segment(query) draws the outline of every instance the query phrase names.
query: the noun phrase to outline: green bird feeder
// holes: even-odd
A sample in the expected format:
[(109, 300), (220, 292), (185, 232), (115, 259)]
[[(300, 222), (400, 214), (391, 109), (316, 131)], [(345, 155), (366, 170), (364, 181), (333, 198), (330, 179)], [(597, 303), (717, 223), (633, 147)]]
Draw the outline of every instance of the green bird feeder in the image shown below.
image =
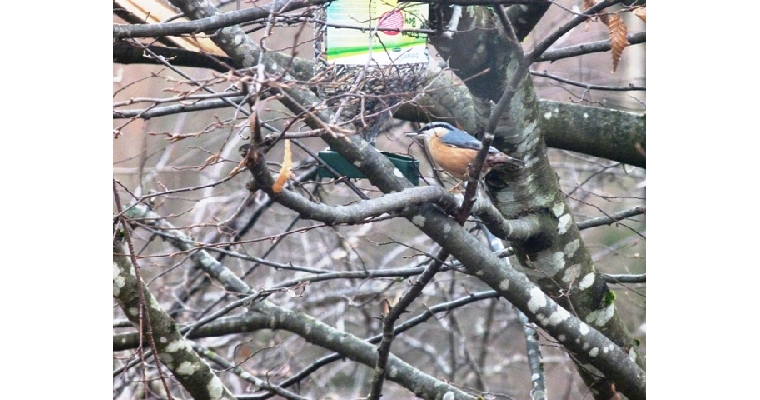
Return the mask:
[[(379, 112), (378, 107), (389, 107), (386, 103), (377, 102), (373, 105), (355, 99), (348, 101), (335, 97), (339, 94), (358, 90), (369, 95), (386, 96), (387, 101), (394, 105), (405, 99), (393, 99), (394, 93), (415, 93), (423, 83), (429, 60), (426, 34), (418, 32), (426, 26), (430, 5), (423, 3), (409, 3), (396, 0), (335, 0), (317, 9), (314, 28), (315, 74), (323, 76), (323, 83), (317, 86), (319, 95), (326, 100), (329, 107), (340, 105), (346, 115), (371, 114)], [(319, 166), (318, 177), (335, 178), (344, 177), (362, 179), (366, 176), (338, 153), (329, 149), (319, 153), (319, 157), (340, 176), (335, 176), (327, 167)], [(414, 186), (419, 186), (419, 162), (411, 157), (389, 152), (382, 152)], [(367, 125), (378, 129), (382, 124), (378, 117), (368, 119)], [(369, 130), (365, 139), (374, 146), (374, 136), (378, 132)], [(359, 76), (363, 77), (360, 87), (353, 87)]]
[[(318, 170), (318, 176), (321, 178), (336, 178), (340, 177), (357, 178), (367, 178), (363, 173), (336, 151), (327, 150), (318, 153), (319, 157), (340, 175), (336, 177), (329, 169), (321, 165)], [(410, 181), (414, 186), (419, 186), (419, 161), (411, 157), (389, 152), (382, 151), (381, 154), (387, 157), (406, 179)]]

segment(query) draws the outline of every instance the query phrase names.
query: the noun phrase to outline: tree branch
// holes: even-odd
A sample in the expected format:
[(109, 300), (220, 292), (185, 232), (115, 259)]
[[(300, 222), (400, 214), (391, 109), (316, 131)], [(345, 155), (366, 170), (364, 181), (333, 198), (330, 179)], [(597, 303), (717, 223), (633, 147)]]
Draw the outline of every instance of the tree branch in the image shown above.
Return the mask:
[(593, 227), (612, 224), (624, 219), (639, 215), (646, 213), (646, 206), (636, 206), (636, 207), (606, 216), (589, 219), (578, 223), (579, 230), (587, 229)]
[(574, 17), (565, 24), (557, 29), (543, 40), (537, 44), (533, 50), (524, 57), (532, 63), (539, 58), (552, 44), (575, 27), (588, 19), (598, 12), (606, 8), (621, 2), (621, 0), (604, 0), (588, 8), (581, 14)]
[(636, 113), (550, 101), (539, 102), (540, 124), (547, 145), (556, 148), (573, 151), (621, 162), (642, 168), (646, 168), (646, 158), (639, 149), (646, 149), (646, 114)]
[[(399, 368), (409, 375), (389, 378), (401, 384), (408, 389), (418, 394), (422, 393), (425, 398), (435, 398), (451, 391), (456, 394), (456, 399), (475, 399), (470, 396), (421, 372), (391, 355), (388, 368)], [(254, 291), (231, 271), (212, 257), (204, 250), (198, 250), (192, 257), (196, 267), (205, 271), (225, 286), (228, 290), (239, 293), (256, 295)], [(299, 330), (294, 331), (308, 340), (318, 345), (322, 343), (332, 343), (333, 345), (327, 348), (348, 357), (355, 348), (338, 342), (332, 342), (332, 337), (324, 337), (320, 334), (334, 335), (336, 331), (331, 328), (318, 334), (311, 330), (311, 326), (327, 326), (311, 317), (299, 314)], [(142, 204), (136, 204), (125, 211), (126, 217), (152, 220), (152, 223), (179, 238), (187, 239), (185, 235)], [(253, 301), (252, 310), (267, 314), (271, 311), (276, 311), (281, 309), (265, 300)], [(186, 251), (192, 250), (187, 241), (168, 239), (169, 243), (181, 250)], [(369, 359), (363, 356), (360, 361), (369, 366), (374, 366), (376, 362), (375, 358), (377, 354), (370, 350), (371, 355)], [(365, 343), (352, 335), (346, 334), (347, 341)], [(424, 380), (424, 384), (414, 381), (418, 378)], [(309, 336), (303, 336), (303, 332), (311, 332)], [(202, 332), (204, 328), (200, 327), (196, 330)], [(276, 329), (269, 324), (269, 328)], [(174, 330), (179, 334), (176, 326)]]
[[(564, 338), (569, 341), (562, 343), (577, 356), (580, 361), (590, 363), (602, 371), (631, 399), (645, 398), (645, 374), (629, 357), (627, 353), (603, 335), (571, 315), (533, 284), (522, 274), (503, 264), (479, 242), (454, 221), (442, 214), (431, 203), (420, 206), (420, 212), (411, 218), (413, 223), (454, 255), (472, 273), (478, 276), (519, 308), (554, 337)], [(393, 175), (393, 165), (358, 136), (324, 135), (324, 140), (349, 161), (360, 167), (372, 184), (387, 193), (403, 190), (411, 184), (404, 179)], [(222, 49), (244, 65), (250, 65), (259, 54), (254, 46), (238, 28), (230, 27), (223, 30), (213, 38)], [(295, 315), (291, 318), (267, 303), (260, 309), (279, 323), (291, 326), (306, 335), (322, 332), (330, 338), (324, 345), (335, 345), (331, 341), (343, 337), (340, 333), (333, 334), (325, 330), (326, 326), (308, 331), (300, 325)], [(189, 7), (187, 2), (173, 0), (192, 19), (217, 13), (206, 1)], [(290, 97), (284, 104), (298, 113), (298, 106), (289, 102), (314, 105), (314, 95), (292, 88), (286, 88)], [(316, 119), (329, 122), (329, 116), (315, 110), (306, 120), (310, 125), (320, 126)], [(277, 72), (278, 68), (271, 60), (262, 56), (261, 61), (268, 71)], [(408, 379), (407, 373), (398, 373), (397, 379)]]
[(646, 91), (646, 86), (635, 86), (631, 84), (628, 86), (616, 86), (596, 85), (572, 80), (548, 73), (549, 72), (530, 71), (530, 75), (534, 76), (547, 78), (573, 86), (583, 88), (587, 90), (610, 91), (626, 92), (635, 91)]
[[(584, 338), (563, 341), (563, 345), (575, 353), (580, 360), (593, 365), (618, 384), (621, 390), (632, 399), (643, 398), (645, 394), (645, 374), (621, 349), (606, 337), (570, 314), (528, 280), (526, 276), (503, 263), (477, 240), (454, 221), (441, 215), (432, 205), (427, 204), (420, 207), (411, 219), (413, 223), (456, 257), (471, 274), (477, 276), (521, 310), (531, 319), (554, 337), (575, 338)], [(267, 169), (263, 167), (263, 155), (256, 156), (249, 151), (248, 158), (248, 167), (261, 188), (270, 188), (272, 179)], [(346, 146), (347, 140), (334, 140), (333, 146)], [(607, 353), (599, 354), (600, 349), (608, 349)], [(360, 140), (354, 136), (345, 139)]]
[(160, 37), (207, 32), (234, 25), (266, 18), (275, 10), (278, 14), (302, 8), (325, 4), (333, 0), (308, 0), (304, 1), (288, 0), (276, 0), (261, 6), (255, 5), (239, 10), (221, 13), (208, 17), (185, 22), (173, 22), (153, 24), (113, 25), (113, 38), (117, 39), (141, 37)]
[(113, 276), (114, 292), (114, 297), (134, 326), (140, 326), (138, 314), (132, 311), (140, 309), (140, 299), (139, 290), (144, 293), (146, 304), (145, 309), (150, 319), (152, 326), (152, 335), (158, 352), (157, 358), (172, 372), (174, 376), (191, 395), (195, 399), (225, 399), (234, 400), (234, 396), (223, 384), (206, 362), (201, 359), (191, 346), (179, 333), (175, 323), (160, 307), (158, 303), (142, 280), (138, 280), (135, 274), (135, 267), (129, 259), (122, 244), (115, 240), (113, 247), (113, 256), (114, 272)]
[(427, 284), (431, 281), (441, 268), (448, 255), (445, 250), (441, 250), (435, 259), (418, 278), (396, 304), (391, 306), (390, 309), (383, 319), (383, 330), (382, 339), (377, 349), (378, 355), (370, 388), (369, 400), (379, 400), (382, 395), (382, 389), (388, 363), (391, 345), (395, 336), (395, 323), (408, 308), (414, 300), (418, 298)]
[[(183, 251), (190, 252), (198, 249), (192, 244), (193, 242), (184, 233), (174, 228), (173, 226), (143, 204), (138, 203), (125, 210), (125, 215), (136, 222), (149, 222), (157, 228), (163, 230), (171, 235), (167, 237), (169, 242), (174, 246)], [(204, 271), (212, 277), (224, 285), (226, 290), (245, 295), (252, 293), (248, 285), (225, 267), (218, 261), (204, 250), (193, 252), (191, 259)]]
[[(197, 344), (193, 344), (193, 348), (198, 354), (214, 362), (227, 371), (234, 373), (242, 379), (251, 383), (256, 387), (277, 395), (289, 400), (309, 400), (309, 398), (304, 397), (263, 380), (257, 378), (250, 373), (246, 371), (240, 366), (230, 362), (216, 353), (205, 347)], [(239, 400), (238, 396), (235, 398)]]
[[(547, 50), (536, 59), (535, 62), (551, 61), (555, 61), (566, 58), (574, 57), (586, 54), (609, 51), (611, 47), (609, 40), (603, 40), (601, 41), (585, 43), (579, 45), (562, 48)], [(630, 45), (642, 43), (646, 43), (646, 32), (637, 32), (632, 34), (627, 35), (627, 39)]]
[[(607, 339), (611, 339), (620, 346), (644, 369), (645, 361), (639, 354), (634, 339), (627, 331), (612, 302), (601, 301), (609, 289), (594, 267), (593, 261), (575, 224), (565, 196), (561, 191), (556, 174), (550, 164), (541, 130), (537, 129), (541, 116), (538, 112), (532, 81), (525, 76), (526, 67), (559, 37), (597, 11), (615, 3), (609, 0), (587, 10), (587, 16), (577, 16), (537, 45), (533, 52), (523, 57), (509, 21), (498, 8), (494, 10), (503, 28), (496, 36), (496, 18), (490, 17), (481, 9), (473, 10), (468, 30), (455, 36), (460, 41), (453, 43), (436, 39), (437, 47), (457, 71), (460, 78), (465, 78), (474, 71), (492, 70), (488, 83), (467, 80), (466, 84), (482, 109), (487, 109), (488, 101), (499, 101), (492, 109), (486, 131), (492, 131), (494, 118), (498, 118), (495, 143), (495, 147), (525, 160), (527, 166), (516, 173), (499, 169), (492, 171), (485, 180), (495, 207), (508, 219), (534, 212), (549, 222), (536, 237), (512, 242), (515, 253), (524, 270), (545, 293), (580, 317), (582, 321), (593, 324)], [(581, 358), (576, 358), (576, 365), (597, 399), (606, 399), (618, 390), (630, 397), (645, 397), (640, 387), (633, 386), (621, 391), (621, 381), (611, 375), (621, 372), (602, 368), (588, 369)], [(541, 327), (548, 331), (546, 326), (515, 300), (507, 298)], [(469, 262), (453, 248), (445, 247), (468, 268)], [(435, 235), (443, 226), (425, 232), (438, 241)], [(482, 275), (488, 275), (481, 266), (481, 279), (490, 282)], [(562, 341), (563, 346), (574, 352), (570, 344)], [(589, 280), (579, 285), (579, 277)], [(626, 379), (637, 381), (633, 374)], [(478, 260), (477, 265), (484, 265), (483, 260)]]

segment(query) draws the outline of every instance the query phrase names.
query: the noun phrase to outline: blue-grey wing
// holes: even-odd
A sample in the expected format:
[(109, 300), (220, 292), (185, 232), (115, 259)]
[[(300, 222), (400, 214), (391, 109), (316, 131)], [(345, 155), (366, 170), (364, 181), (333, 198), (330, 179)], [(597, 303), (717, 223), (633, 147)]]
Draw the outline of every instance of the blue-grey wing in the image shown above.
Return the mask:
[[(481, 148), (482, 143), (478, 140), (472, 136), (462, 131), (457, 130), (455, 131), (451, 131), (444, 135), (440, 138), (441, 142), (447, 145), (457, 147), (467, 148), (477, 150)], [(495, 153), (499, 151), (495, 148), (491, 147), (489, 149), (489, 153)]]

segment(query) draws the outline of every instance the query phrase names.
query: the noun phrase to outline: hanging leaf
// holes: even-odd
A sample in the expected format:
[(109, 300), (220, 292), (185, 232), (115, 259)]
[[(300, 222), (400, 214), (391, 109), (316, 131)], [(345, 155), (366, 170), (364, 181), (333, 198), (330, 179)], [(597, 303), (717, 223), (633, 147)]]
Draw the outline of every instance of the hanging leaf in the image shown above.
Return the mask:
[[(584, 0), (583, 3), (584, 10), (586, 10), (591, 7), (595, 5), (597, 2), (597, 0)], [(595, 17), (591, 17), (593, 18), (587, 18), (585, 22), (584, 31), (588, 32), (590, 25), (591, 21), (598, 19)]]
[(289, 139), (285, 139), (284, 152), (284, 157), (281, 169), (279, 174), (275, 182), (272, 187), (272, 190), (276, 193), (280, 193), (291, 174), (292, 164), (291, 152)]
[[(609, 31), (609, 37), (613, 59), (613, 67), (612, 72), (615, 72), (619, 63), (623, 49), (629, 45), (627, 38), (627, 28), (619, 13), (609, 14), (605, 13), (597, 14), (597, 18), (607, 26)], [(584, 0), (583, 3), (586, 10), (600, 2), (597, 0)], [(588, 26), (588, 22), (591, 18), (586, 21)], [(636, 12), (638, 8), (633, 11)], [(645, 18), (639, 17), (645, 20)]]
[(383, 298), (380, 303), (380, 313), (383, 317), (387, 316), (390, 311), (390, 307), (391, 307), (389, 300), (387, 298)]
[(619, 63), (624, 48), (629, 45), (627, 38), (627, 28), (619, 13), (609, 14), (609, 21), (608, 26), (610, 37), (610, 42), (613, 59), (613, 67), (612, 72), (615, 72)]
[(639, 18), (644, 22), (646, 22), (646, 7), (638, 7), (632, 10), (633, 14), (637, 16)]

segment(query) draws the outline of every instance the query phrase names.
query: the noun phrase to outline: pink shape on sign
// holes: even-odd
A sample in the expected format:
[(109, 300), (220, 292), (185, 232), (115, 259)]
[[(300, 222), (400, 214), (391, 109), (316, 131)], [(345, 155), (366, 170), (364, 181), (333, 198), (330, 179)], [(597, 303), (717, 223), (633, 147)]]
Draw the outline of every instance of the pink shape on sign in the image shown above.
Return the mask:
[[(384, 12), (380, 18), (378, 27), (380, 28), (401, 29), (404, 25), (404, 19), (403, 14), (401, 10), (392, 10), (394, 11)], [(396, 35), (400, 32), (388, 31), (380, 31), (387, 35)]]

